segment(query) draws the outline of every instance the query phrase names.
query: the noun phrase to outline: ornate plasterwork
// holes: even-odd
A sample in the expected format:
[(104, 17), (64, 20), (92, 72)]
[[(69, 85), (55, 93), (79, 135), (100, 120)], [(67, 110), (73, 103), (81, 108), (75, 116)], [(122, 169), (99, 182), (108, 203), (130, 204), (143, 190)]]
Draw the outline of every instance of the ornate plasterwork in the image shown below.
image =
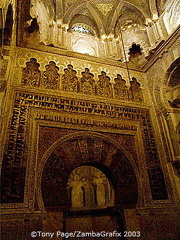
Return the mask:
[(40, 84), (41, 74), (39, 68), (40, 65), (35, 58), (31, 58), (29, 62), (26, 62), (26, 66), (22, 71), (22, 84), (26, 86), (35, 87), (39, 86)]
[(50, 61), (48, 65), (45, 66), (46, 70), (45, 72), (44, 70), (42, 77), (43, 81), (42, 85), (44, 88), (51, 89), (57, 89), (59, 86), (59, 73), (58, 75), (59, 68), (57, 67), (55, 62), (51, 61)]
[(87, 67), (85, 71), (81, 72), (82, 76), (80, 79), (76, 76), (77, 72), (78, 71), (74, 70), (72, 65), (68, 64), (67, 68), (64, 69), (64, 73), (61, 78), (61, 81), (59, 81), (60, 77), (59, 72), (58, 74), (59, 69), (54, 61), (50, 61), (48, 65), (45, 65), (46, 71), (42, 72), (39, 69), (39, 64), (35, 58), (31, 58), (30, 61), (26, 62), (26, 67), (22, 69), (22, 77), (21, 81), (23, 86), (38, 87), (48, 89), (61, 90), (69, 92), (81, 93), (91, 95), (96, 95), (109, 98), (116, 98), (124, 100), (133, 101), (143, 103), (143, 93), (139, 83), (134, 76), (130, 82), (130, 88), (128, 89), (126, 85), (126, 81), (121, 79), (122, 78), (120, 74), (117, 74), (118, 77), (114, 79), (115, 83), (113, 86), (112, 81), (106, 74), (107, 73), (101, 70), (101, 75), (98, 75), (98, 81), (95, 80), (94, 76)]
[(65, 0), (64, 2), (65, 6), (65, 10), (66, 10), (75, 3), (78, 1), (76, 0)]
[(98, 9), (103, 15), (104, 17), (108, 17), (112, 10), (114, 6), (114, 4), (106, 4), (100, 3), (95, 5)]
[(81, 83), (81, 89), (80, 91), (85, 94), (89, 94), (91, 95), (93, 94), (94, 96), (95, 92), (95, 83), (94, 76), (91, 72), (90, 74), (90, 70), (87, 68), (84, 69), (86, 70), (81, 73), (82, 74)]

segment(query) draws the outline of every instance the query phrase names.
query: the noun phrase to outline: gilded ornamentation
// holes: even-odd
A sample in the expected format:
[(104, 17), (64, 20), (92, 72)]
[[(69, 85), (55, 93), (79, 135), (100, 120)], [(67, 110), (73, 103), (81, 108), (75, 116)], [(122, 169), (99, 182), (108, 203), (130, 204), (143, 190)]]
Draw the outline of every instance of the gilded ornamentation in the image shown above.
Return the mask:
[(96, 4), (96, 6), (101, 13), (106, 17), (108, 17), (110, 13), (113, 8), (114, 4), (109, 4), (105, 3), (107, 4), (100, 3), (98, 4)]
[(39, 86), (40, 82), (41, 74), (39, 68), (40, 65), (35, 58), (31, 58), (29, 62), (26, 62), (26, 66), (22, 71), (22, 84), (26, 86), (37, 87)]
[(70, 7), (75, 3), (76, 3), (77, 0), (66, 0), (65, 3), (65, 8), (66, 10)]
[(130, 80), (130, 86), (131, 84), (129, 91), (129, 96), (130, 100), (138, 102), (143, 102), (143, 95), (142, 90), (140, 86), (140, 84), (141, 83), (137, 82), (137, 79), (133, 77), (132, 80), (131, 82)]
[(45, 66), (46, 70), (42, 75), (42, 85), (44, 88), (51, 89), (58, 89), (59, 83), (59, 76), (58, 72), (59, 68), (56, 66), (55, 62), (51, 61), (50, 61), (48, 65)]
[(62, 77), (62, 89), (65, 91), (73, 92), (77, 92), (78, 90), (78, 78), (76, 76), (76, 72), (73, 68), (73, 66), (69, 64), (67, 67), (67, 68), (64, 69), (64, 73)]
[(98, 76), (99, 80), (97, 83), (97, 95), (103, 96), (107, 97), (112, 98), (112, 85), (110, 81), (110, 79), (107, 75), (106, 77), (106, 73), (103, 71), (101, 71), (101, 75)]
[(95, 94), (95, 85), (94, 76), (91, 72), (90, 74), (90, 70), (87, 68), (85, 68), (85, 71), (80, 74), (82, 74), (81, 83), (81, 92), (85, 94), (89, 94), (91, 95)]
[(126, 82), (123, 78), (122, 80), (122, 76), (119, 74), (117, 74), (117, 78), (114, 79), (115, 82), (114, 87), (114, 97), (118, 99), (127, 100), (128, 98), (127, 89)]

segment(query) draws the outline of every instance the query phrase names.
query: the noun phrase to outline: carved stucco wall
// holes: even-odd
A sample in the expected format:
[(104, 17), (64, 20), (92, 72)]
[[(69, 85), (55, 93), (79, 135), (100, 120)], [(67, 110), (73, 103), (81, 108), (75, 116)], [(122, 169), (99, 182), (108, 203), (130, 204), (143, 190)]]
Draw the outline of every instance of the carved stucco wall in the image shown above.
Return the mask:
[[(177, 127), (179, 123), (180, 113), (179, 108), (174, 108), (170, 106), (169, 100), (171, 100), (169, 94), (171, 94), (168, 84), (167, 72), (172, 63), (177, 60), (180, 54), (179, 43), (179, 35), (177, 34), (176, 38), (176, 42), (172, 42), (167, 47), (157, 59), (156, 61), (147, 72), (147, 76), (155, 108), (157, 112), (157, 116), (161, 130), (163, 138), (164, 145), (164, 149), (167, 155), (168, 161), (167, 167), (168, 166), (170, 173), (172, 170), (172, 179), (173, 177), (178, 190), (180, 185), (180, 183), (178, 174), (176, 172), (176, 168), (173, 169), (171, 164), (173, 164), (177, 161), (179, 161), (180, 155), (180, 149), (177, 131)], [(179, 196), (180, 196), (179, 190), (178, 192)]]

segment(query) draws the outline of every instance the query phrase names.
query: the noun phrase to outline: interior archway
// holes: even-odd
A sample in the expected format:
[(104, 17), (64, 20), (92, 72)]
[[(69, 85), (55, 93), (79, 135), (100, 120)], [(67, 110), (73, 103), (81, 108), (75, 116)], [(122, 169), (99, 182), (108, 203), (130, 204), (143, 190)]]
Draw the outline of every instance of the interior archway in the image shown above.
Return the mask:
[[(112, 220), (116, 214), (120, 218), (122, 216), (117, 212), (126, 208), (136, 207), (138, 200), (138, 188), (137, 179), (132, 164), (125, 154), (119, 147), (105, 139), (98, 136), (91, 136), (85, 135), (71, 138), (58, 145), (49, 156), (44, 167), (41, 186), (42, 188), (42, 198), (47, 212), (55, 212), (60, 213), (67, 219), (71, 219), (66, 221), (69, 230), (73, 230), (71, 220), (73, 214), (73, 225), (77, 227), (76, 223), (80, 226), (79, 220), (75, 221), (74, 217), (79, 219), (81, 214), (89, 216), (100, 217), (99, 214), (104, 215), (104, 223)], [(83, 172), (93, 171), (97, 174), (101, 174), (107, 184), (106, 191), (101, 189), (106, 186), (101, 185), (103, 181), (99, 181), (99, 189), (104, 192), (104, 198), (96, 198), (92, 204), (92, 196), (89, 195), (89, 202), (86, 207), (85, 191), (90, 191), (90, 186), (89, 190), (85, 189), (85, 179), (79, 179), (81, 178), (85, 178), (78, 173), (80, 169), (84, 169)], [(72, 188), (74, 187), (77, 192), (73, 192), (76, 196), (72, 205)], [(114, 224), (120, 226), (118, 227), (123, 228), (123, 224), (116, 224), (120, 221), (115, 218), (117, 220)], [(111, 192), (111, 197), (109, 197), (107, 192), (108, 185)], [(92, 194), (99, 194), (98, 192), (94, 193), (93, 185), (91, 185)], [(95, 227), (91, 221), (91, 230)], [(87, 225), (91, 218), (87, 217)], [(96, 181), (91, 178), (91, 182)], [(92, 172), (89, 177), (92, 178)], [(116, 227), (111, 225), (112, 229)], [(75, 207), (72, 206), (75, 202)], [(87, 230), (86, 228), (80, 230)]]

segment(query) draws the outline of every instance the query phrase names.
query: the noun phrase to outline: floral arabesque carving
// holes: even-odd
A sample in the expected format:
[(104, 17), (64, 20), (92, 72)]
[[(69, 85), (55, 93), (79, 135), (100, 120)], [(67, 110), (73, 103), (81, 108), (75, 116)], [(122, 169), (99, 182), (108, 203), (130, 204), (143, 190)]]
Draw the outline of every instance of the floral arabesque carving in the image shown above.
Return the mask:
[(41, 73), (39, 69), (40, 64), (39, 64), (35, 58), (31, 58), (29, 62), (26, 62), (26, 66), (22, 71), (22, 84), (26, 86), (37, 87), (39, 87), (40, 83)]
[(44, 88), (53, 89), (58, 89), (59, 83), (59, 76), (58, 72), (59, 68), (57, 67), (55, 62), (51, 61), (50, 61), (48, 65), (45, 66), (46, 70), (46, 72), (45, 70), (42, 76), (42, 85)]
[(71, 92), (77, 92), (78, 90), (78, 78), (76, 76), (76, 72), (73, 68), (73, 66), (69, 64), (67, 67), (67, 68), (64, 69), (64, 73), (62, 77), (62, 90), (68, 91)]
[(64, 69), (64, 73), (61, 78), (61, 83), (60, 80), (59, 69), (55, 62), (51, 61), (45, 67), (46, 71), (42, 72), (38, 69), (40, 65), (35, 58), (31, 58), (29, 62), (26, 62), (26, 67), (22, 71), (22, 84), (26, 86), (37, 87), (48, 89), (52, 89), (56, 90), (58, 89), (69, 92), (79, 92), (83, 94), (92, 95), (97, 95), (105, 97), (118, 99), (121, 100), (128, 100), (141, 103), (143, 100), (143, 95), (142, 90), (139, 83), (134, 76), (130, 82), (130, 86), (129, 91), (125, 81), (120, 74), (117, 74), (117, 77), (114, 79), (115, 83), (113, 88), (110, 79), (106, 74), (107, 73), (101, 70), (101, 75), (98, 76), (99, 80), (96, 82), (93, 75), (88, 68), (85, 68), (85, 71), (81, 72), (82, 76), (79, 81), (78, 79), (76, 70), (74, 70), (72, 65), (70, 64)]
[(110, 79), (107, 75), (106, 77), (106, 72), (102, 71), (101, 70), (101, 75), (98, 76), (99, 80), (97, 83), (97, 95), (102, 96), (103, 96), (107, 97), (112, 98), (112, 85), (110, 81)]
[[(141, 126), (142, 135), (143, 134), (147, 168), (153, 201), (154, 200), (168, 199), (164, 177), (159, 158), (154, 137), (153, 129), (150, 117), (150, 113), (148, 109), (120, 107), (116, 105), (96, 104), (93, 102), (88, 102), (81, 100), (75, 100), (57, 97), (52, 97), (45, 95), (21, 93), (16, 93), (16, 97), (14, 100), (14, 107), (8, 139), (6, 145), (7, 147), (5, 151), (2, 167), (2, 180), (3, 184), (2, 195), (2, 200), (4, 203), (13, 202), (23, 202), (26, 166), (27, 162), (27, 152), (26, 154), (27, 145), (26, 138), (27, 134), (28, 116), (29, 108), (32, 106), (37, 108), (41, 108), (56, 111), (62, 110), (66, 112), (71, 112), (72, 110), (77, 113), (84, 114), (84, 108), (85, 108), (88, 113), (95, 116), (105, 116), (111, 119), (117, 118), (124, 120), (137, 120)], [(105, 161), (107, 153), (108, 146), (103, 146), (103, 153), (101, 157), (99, 156), (98, 152), (102, 147), (98, 144), (97, 149), (95, 146), (95, 151), (94, 153), (97, 159)], [(62, 122), (69, 123), (70, 117), (66, 118), (58, 119)], [(56, 121), (57, 119), (43, 117), (41, 120), (52, 121)], [(72, 119), (71, 124), (77, 123), (79, 122)], [(117, 130), (117, 124), (113, 124), (113, 128)], [(83, 151), (84, 156), (87, 156), (87, 153)], [(89, 122), (88, 124), (92, 124), (91, 119)], [(106, 123), (103, 127), (107, 127)], [(93, 125), (96, 124), (94, 120)]]
[(135, 77), (132, 77), (132, 81), (130, 81), (129, 95), (129, 99), (136, 102), (143, 102), (143, 95), (142, 90), (140, 86), (140, 84)]
[(118, 99), (127, 100), (128, 100), (128, 96), (126, 82), (123, 78), (122, 80), (122, 76), (119, 74), (117, 74), (117, 77), (113, 80), (115, 81), (114, 88), (114, 97)]
[(91, 95), (95, 94), (95, 85), (94, 76), (91, 72), (90, 74), (90, 70), (87, 68), (85, 68), (85, 71), (80, 74), (82, 74), (81, 83), (81, 92), (85, 94), (89, 94)]

